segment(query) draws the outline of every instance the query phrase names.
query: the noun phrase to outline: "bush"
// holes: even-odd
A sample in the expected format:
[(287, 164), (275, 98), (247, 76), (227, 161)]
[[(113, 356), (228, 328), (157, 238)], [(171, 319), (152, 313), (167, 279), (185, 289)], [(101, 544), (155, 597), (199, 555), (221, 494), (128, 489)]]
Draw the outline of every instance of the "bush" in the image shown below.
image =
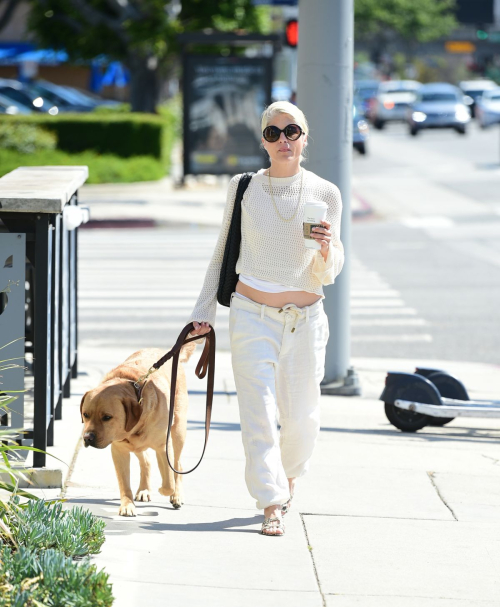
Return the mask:
[(86, 561), (78, 564), (59, 552), (52, 550), (48, 550), (40, 554), (25, 548), (21, 548), (13, 554), (6, 546), (0, 549), (0, 607), (38, 607), (42, 606), (59, 607), (108, 607), (114, 602), (107, 574), (103, 571), (98, 572), (95, 566)]
[(9, 534), (5, 533), (0, 526), (0, 537), (5, 543), (10, 542), (14, 539), (16, 544), (32, 550), (41, 551), (53, 548), (70, 557), (81, 557), (91, 554), (97, 554), (105, 540), (104, 531), (105, 523), (87, 511), (77, 507), (70, 510), (63, 510), (60, 502), (55, 504), (47, 503), (42, 500), (36, 501), (30, 500), (24, 508), (15, 508), (8, 505), (0, 510), (0, 519), (9, 530)]
[(55, 135), (34, 124), (12, 123), (6, 122), (0, 124), (0, 149), (12, 150), (22, 153), (32, 153), (45, 150), (52, 150), (56, 148), (57, 139)]
[(0, 177), (21, 166), (46, 166), (85, 165), (89, 167), (89, 176), (87, 183), (91, 184), (104, 183), (126, 183), (140, 181), (152, 181), (160, 179), (165, 176), (170, 165), (167, 159), (159, 160), (150, 156), (140, 156), (129, 158), (122, 158), (108, 154), (100, 155), (92, 151), (88, 151), (76, 154), (71, 154), (57, 150), (47, 151), (31, 154), (23, 154), (12, 151), (0, 149)]
[(170, 153), (165, 144), (168, 138), (165, 131), (175, 128), (170, 114), (160, 116), (154, 115), (134, 113), (125, 114), (121, 113), (91, 113), (83, 114), (63, 114), (56, 116), (42, 114), (22, 116), (1, 115), (1, 121), (8, 124), (23, 125), (37, 125), (52, 132), (57, 138), (57, 148), (63, 151), (74, 153), (91, 150), (101, 154), (111, 154), (126, 158), (145, 155), (159, 159), (164, 158)]

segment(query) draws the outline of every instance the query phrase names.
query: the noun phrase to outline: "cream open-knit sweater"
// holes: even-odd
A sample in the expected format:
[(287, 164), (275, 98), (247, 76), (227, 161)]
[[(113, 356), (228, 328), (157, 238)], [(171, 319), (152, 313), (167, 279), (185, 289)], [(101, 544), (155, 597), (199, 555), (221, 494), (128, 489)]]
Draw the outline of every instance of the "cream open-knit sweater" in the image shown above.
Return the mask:
[[(242, 204), (242, 236), (239, 256), (236, 267), (236, 272), (284, 285), (297, 287), (324, 297), (322, 285), (332, 284), (342, 268), (344, 261), (344, 253), (340, 235), (342, 204), (339, 189), (333, 184), (302, 168), (304, 172), (302, 197), (299, 210), (292, 221), (286, 223), (277, 214), (270, 195), (269, 180), (263, 169), (254, 175), (243, 197)], [(216, 298), (221, 268), (237, 187), (241, 175), (237, 175), (230, 180), (220, 234), (211, 260), (207, 270), (203, 286), (194, 309), (187, 322), (208, 322), (214, 327), (217, 303)], [(331, 223), (331, 241), (326, 261), (319, 250), (309, 249), (304, 246), (303, 227), (303, 206), (312, 199), (324, 201), (327, 205), (327, 221)], [(292, 177), (280, 178), (271, 177), (272, 192), (277, 206), (283, 218), (293, 217), (299, 198), (301, 177), (300, 172)]]

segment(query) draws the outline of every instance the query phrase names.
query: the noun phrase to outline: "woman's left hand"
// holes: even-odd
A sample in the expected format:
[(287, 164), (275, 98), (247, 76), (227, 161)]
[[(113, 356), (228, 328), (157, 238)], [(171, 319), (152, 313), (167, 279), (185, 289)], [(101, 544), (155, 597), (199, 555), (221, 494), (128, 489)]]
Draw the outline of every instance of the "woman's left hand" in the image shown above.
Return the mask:
[(323, 219), (321, 223), (323, 227), (317, 228), (313, 228), (311, 234), (315, 239), (321, 246), (321, 254), (326, 262), (331, 239), (331, 234), (330, 230), (331, 224)]

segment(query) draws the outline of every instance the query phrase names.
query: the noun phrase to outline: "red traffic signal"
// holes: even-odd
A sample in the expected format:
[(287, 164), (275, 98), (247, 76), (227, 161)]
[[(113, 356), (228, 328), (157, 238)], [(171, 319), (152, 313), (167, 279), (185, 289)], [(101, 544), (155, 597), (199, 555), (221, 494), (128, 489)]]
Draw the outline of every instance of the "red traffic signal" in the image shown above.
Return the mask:
[(285, 32), (285, 40), (287, 45), (294, 48), (297, 47), (298, 41), (298, 19), (291, 19), (287, 21)]

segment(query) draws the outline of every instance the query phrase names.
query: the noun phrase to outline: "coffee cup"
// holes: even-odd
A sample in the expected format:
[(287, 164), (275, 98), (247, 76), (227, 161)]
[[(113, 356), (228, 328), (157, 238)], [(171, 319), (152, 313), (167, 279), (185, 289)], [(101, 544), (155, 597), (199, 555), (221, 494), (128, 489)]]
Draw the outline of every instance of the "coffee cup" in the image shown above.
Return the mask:
[(328, 208), (326, 203), (320, 200), (314, 200), (304, 204), (303, 219), (303, 231), (305, 247), (307, 248), (319, 250), (321, 249), (321, 244), (317, 242), (311, 234), (312, 230), (316, 227), (323, 227), (321, 221), (326, 219), (327, 210)]

